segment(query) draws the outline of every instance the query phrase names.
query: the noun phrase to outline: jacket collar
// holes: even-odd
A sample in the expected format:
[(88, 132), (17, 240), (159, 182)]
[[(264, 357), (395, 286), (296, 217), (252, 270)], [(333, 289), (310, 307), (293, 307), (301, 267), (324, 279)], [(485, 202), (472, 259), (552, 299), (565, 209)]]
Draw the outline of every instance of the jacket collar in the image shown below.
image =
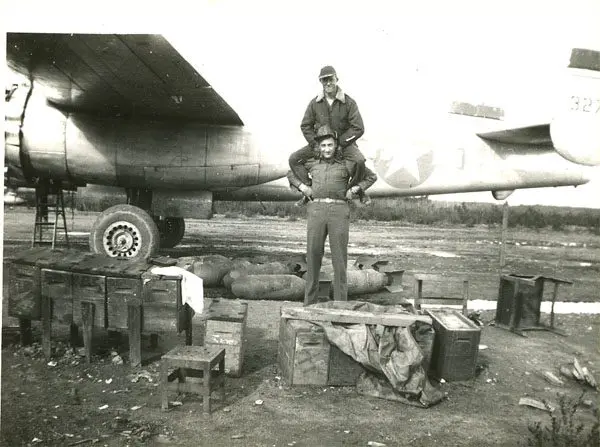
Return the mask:
[[(339, 151), (336, 150), (336, 152), (330, 163), (335, 164), (333, 163), (343, 164), (344, 161), (342, 156)], [(321, 163), (328, 163), (328, 160), (322, 158), (320, 154), (317, 157), (318, 162)]]
[[(335, 98), (336, 99), (343, 103), (345, 103), (345, 95), (342, 89), (338, 86)], [(324, 97), (325, 96), (323, 91), (322, 91), (317, 95), (316, 100), (318, 102), (322, 101)]]

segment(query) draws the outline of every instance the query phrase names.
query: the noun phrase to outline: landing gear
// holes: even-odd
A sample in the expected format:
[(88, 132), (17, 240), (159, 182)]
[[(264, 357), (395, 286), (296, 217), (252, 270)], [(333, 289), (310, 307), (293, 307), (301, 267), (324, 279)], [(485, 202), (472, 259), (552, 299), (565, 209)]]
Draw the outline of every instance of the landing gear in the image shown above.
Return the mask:
[(183, 218), (179, 217), (156, 217), (155, 215), (154, 220), (158, 228), (160, 236), (160, 248), (173, 248), (182, 240), (185, 230), (185, 223)]
[(105, 254), (111, 257), (147, 258), (155, 254), (159, 247), (160, 239), (159, 231), (152, 217), (145, 211), (138, 207), (131, 205), (117, 205), (104, 210), (96, 220), (91, 230), (89, 241), (91, 252)]

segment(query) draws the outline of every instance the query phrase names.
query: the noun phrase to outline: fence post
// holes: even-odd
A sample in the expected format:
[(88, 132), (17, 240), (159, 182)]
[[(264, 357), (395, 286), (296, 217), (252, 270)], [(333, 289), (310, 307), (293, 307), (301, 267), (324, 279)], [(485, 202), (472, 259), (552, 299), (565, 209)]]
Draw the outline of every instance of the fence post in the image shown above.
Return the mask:
[(502, 269), (505, 265), (505, 255), (506, 235), (508, 226), (509, 210), (509, 204), (505, 201), (503, 205), (502, 226), (501, 242), (500, 253), (500, 268)]

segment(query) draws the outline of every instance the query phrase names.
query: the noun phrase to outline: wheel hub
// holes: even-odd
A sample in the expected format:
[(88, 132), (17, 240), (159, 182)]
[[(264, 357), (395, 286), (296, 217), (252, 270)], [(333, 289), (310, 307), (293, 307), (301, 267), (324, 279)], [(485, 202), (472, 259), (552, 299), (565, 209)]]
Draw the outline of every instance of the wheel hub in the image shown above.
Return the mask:
[(103, 244), (105, 252), (112, 257), (135, 257), (143, 241), (141, 235), (140, 230), (130, 222), (122, 221), (118, 221), (110, 225), (105, 231), (103, 237)]

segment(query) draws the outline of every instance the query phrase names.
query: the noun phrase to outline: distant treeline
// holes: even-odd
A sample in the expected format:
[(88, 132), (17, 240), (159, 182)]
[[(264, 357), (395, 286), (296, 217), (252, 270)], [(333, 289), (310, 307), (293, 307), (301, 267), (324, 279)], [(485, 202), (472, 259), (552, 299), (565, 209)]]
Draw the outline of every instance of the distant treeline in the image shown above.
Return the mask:
[[(352, 214), (354, 220), (393, 221), (409, 224), (442, 225), (502, 225), (502, 204), (468, 202), (445, 202), (431, 201), (424, 198), (393, 198), (386, 199), (378, 198), (370, 205), (356, 208)], [(537, 206), (510, 206), (508, 226), (515, 227), (563, 229), (570, 226), (583, 227), (600, 236), (600, 209)], [(304, 218), (306, 214), (306, 206), (295, 206), (293, 202), (215, 202), (214, 208), (215, 213), (231, 217), (264, 215), (285, 218)], [(75, 198), (77, 210), (99, 211), (122, 202), (122, 197), (95, 197)]]
[[(502, 225), (502, 204), (466, 202), (438, 202), (425, 199), (397, 198), (395, 199), (375, 199), (371, 205), (355, 208), (352, 219), (382, 221), (393, 221), (410, 224), (441, 225), (459, 225), (472, 226), (481, 224)], [(537, 206), (510, 206), (508, 224), (512, 227), (543, 228), (549, 227), (555, 230), (561, 230), (569, 226), (585, 227), (596, 234), (600, 234), (600, 209), (574, 208), (535, 205)], [(298, 207), (288, 202), (216, 202), (214, 212), (232, 217), (242, 215), (246, 216), (263, 215), (284, 217), (306, 217), (306, 206)]]

